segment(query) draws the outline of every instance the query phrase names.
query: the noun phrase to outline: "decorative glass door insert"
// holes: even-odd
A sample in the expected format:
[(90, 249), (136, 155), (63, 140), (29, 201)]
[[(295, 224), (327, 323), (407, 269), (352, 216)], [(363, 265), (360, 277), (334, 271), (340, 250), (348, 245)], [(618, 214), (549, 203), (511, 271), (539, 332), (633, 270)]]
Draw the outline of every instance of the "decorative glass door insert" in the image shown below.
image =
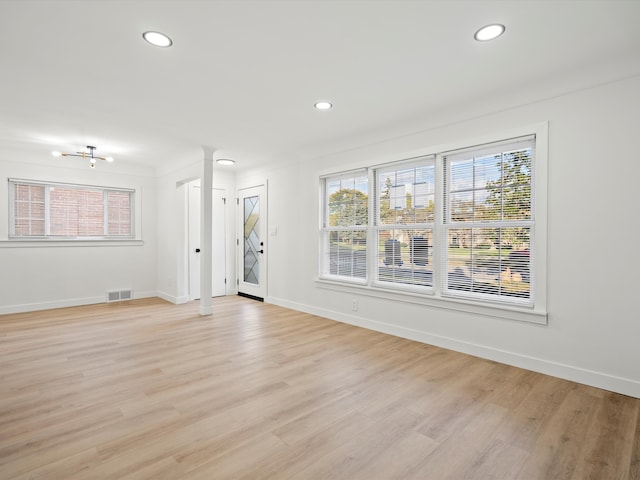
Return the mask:
[(244, 200), (244, 273), (244, 282), (259, 285), (259, 261), (258, 256), (261, 250), (259, 231), (260, 215), (260, 207), (259, 196), (244, 197)]

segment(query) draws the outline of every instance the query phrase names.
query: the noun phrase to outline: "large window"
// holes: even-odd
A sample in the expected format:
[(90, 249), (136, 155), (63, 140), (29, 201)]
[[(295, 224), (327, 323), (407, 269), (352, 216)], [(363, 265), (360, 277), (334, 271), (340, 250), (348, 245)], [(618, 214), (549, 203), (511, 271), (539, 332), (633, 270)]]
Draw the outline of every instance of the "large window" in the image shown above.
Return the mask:
[(535, 180), (536, 158), (536, 137), (532, 135), (506, 141), (489, 143), (466, 149), (457, 149), (371, 167), (353, 174), (330, 175), (321, 179), (324, 201), (321, 234), (321, 279), (357, 284), (373, 291), (405, 292), (435, 299), (530, 308), (535, 306), (535, 254), (544, 250), (542, 245), (536, 250)]
[(133, 190), (77, 185), (16, 180), (9, 180), (9, 224), (9, 233), (11, 238), (48, 239), (129, 239), (134, 237), (133, 218)]

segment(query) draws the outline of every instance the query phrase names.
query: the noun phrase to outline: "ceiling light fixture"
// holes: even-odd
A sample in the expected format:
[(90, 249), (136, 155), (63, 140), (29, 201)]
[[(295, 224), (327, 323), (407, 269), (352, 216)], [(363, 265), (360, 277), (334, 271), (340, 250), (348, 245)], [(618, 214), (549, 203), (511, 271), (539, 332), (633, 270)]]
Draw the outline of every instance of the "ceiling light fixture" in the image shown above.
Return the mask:
[(109, 162), (113, 162), (114, 161), (113, 157), (106, 157), (93, 155), (97, 147), (89, 145), (85, 147), (90, 151), (86, 152), (67, 153), (55, 151), (51, 154), (56, 157), (63, 156), (68, 156), (85, 158), (89, 159), (89, 164), (91, 168), (95, 168), (97, 160), (101, 160)]
[(171, 39), (166, 35), (159, 32), (152, 31), (148, 31), (143, 33), (143, 37), (145, 41), (146, 41), (152, 45), (159, 47), (170, 47), (173, 43)]
[(321, 110), (326, 110), (331, 109), (333, 105), (329, 102), (325, 101), (318, 101), (320, 102), (316, 102), (314, 105), (315, 108)]
[(235, 161), (231, 159), (227, 159), (221, 158), (223, 159), (217, 159), (216, 161), (218, 164), (226, 166), (233, 165), (235, 164)]
[(491, 24), (483, 27), (478, 30), (474, 35), (475, 40), (480, 41), (487, 41), (492, 40), (498, 37), (503, 34), (505, 30), (505, 26), (500, 24)]

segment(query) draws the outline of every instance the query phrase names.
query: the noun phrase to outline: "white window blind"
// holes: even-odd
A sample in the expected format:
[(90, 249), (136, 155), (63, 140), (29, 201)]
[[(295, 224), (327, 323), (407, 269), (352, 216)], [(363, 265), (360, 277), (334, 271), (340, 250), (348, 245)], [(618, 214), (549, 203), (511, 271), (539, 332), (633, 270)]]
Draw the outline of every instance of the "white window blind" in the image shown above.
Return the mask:
[(40, 182), (9, 179), (10, 200), (9, 204), (10, 234), (11, 238), (66, 239), (128, 239), (133, 237), (133, 190), (69, 184)]
[(442, 249), (446, 273), (443, 277), (443, 293), (447, 295), (503, 301), (532, 305), (531, 276), (531, 257), (534, 221), (533, 200), (533, 185), (534, 137), (528, 137), (512, 142), (498, 143), (451, 153), (444, 155), (444, 223)]
[(376, 282), (385, 285), (417, 285), (430, 288), (433, 283), (433, 266), (430, 260), (432, 255), (436, 199), (435, 194), (435, 156), (429, 156), (407, 163), (397, 164), (379, 168), (375, 170), (376, 186), (376, 204), (375, 231), (377, 251), (376, 266)]
[(369, 200), (368, 195), (368, 176), (365, 170), (357, 172), (327, 177), (323, 179), (324, 202), (322, 232), (322, 250), (321, 271), (322, 275), (337, 277), (350, 281), (363, 281), (367, 274), (367, 237)]

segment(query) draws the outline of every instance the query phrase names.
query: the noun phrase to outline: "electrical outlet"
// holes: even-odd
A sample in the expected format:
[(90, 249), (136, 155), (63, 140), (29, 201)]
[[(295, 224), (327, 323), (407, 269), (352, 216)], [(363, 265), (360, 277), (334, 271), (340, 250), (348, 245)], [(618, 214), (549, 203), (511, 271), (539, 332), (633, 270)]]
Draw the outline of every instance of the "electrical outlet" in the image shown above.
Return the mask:
[(358, 312), (358, 300), (354, 299), (352, 301), (352, 311), (356, 312), (357, 310)]

